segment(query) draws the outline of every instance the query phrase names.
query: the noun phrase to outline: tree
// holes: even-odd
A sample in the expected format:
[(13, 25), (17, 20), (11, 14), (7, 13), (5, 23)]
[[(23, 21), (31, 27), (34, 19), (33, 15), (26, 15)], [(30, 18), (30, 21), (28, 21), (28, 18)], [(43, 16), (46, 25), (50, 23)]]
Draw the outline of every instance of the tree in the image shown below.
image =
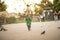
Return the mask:
[[(5, 11), (7, 7), (6, 6), (4, 2), (3, 0), (3, 2), (0, 0), (0, 12), (1, 12)], [(3, 19), (4, 21), (2, 22), (6, 23), (6, 16), (7, 15), (4, 14), (0, 15)]]
[(0, 1), (0, 12), (5, 11), (7, 7), (6, 6), (4, 2), (5, 1), (1, 2), (1, 0)]
[(42, 5), (45, 7), (52, 7), (54, 5), (48, 0), (42, 0), (41, 2), (41, 6)]
[[(42, 4), (35, 4), (35, 13), (36, 12), (42, 13), (43, 9), (47, 7), (49, 7), (53, 8), (53, 4), (48, 0), (42, 0), (41, 3)], [(39, 8), (36, 7), (37, 5)]]
[(41, 4), (36, 4), (34, 5), (35, 9), (35, 12), (40, 14), (42, 11), (42, 9)]
[(54, 11), (58, 11), (56, 12), (60, 11), (60, 1), (59, 0), (55, 0), (53, 1)]

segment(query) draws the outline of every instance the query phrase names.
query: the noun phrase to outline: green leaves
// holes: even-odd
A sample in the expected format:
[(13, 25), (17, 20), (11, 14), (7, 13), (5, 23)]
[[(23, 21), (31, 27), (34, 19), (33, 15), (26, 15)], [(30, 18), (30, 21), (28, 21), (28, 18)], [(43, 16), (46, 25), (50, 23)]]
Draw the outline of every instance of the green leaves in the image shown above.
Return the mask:
[(54, 8), (54, 11), (58, 11), (56, 12), (60, 11), (60, 4), (59, 0), (54, 0), (53, 4)]
[(41, 4), (45, 6), (46, 7), (51, 7), (53, 4), (48, 0), (44, 0), (46, 1), (42, 0)]
[(5, 6), (7, 5), (3, 4), (5, 3), (0, 1), (0, 11), (5, 11), (7, 7)]

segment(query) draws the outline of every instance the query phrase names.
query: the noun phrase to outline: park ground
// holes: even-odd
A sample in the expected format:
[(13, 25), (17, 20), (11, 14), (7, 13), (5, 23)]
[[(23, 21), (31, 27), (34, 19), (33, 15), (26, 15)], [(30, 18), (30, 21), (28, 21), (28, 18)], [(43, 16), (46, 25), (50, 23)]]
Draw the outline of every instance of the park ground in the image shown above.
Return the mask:
[[(57, 28), (60, 27), (60, 21), (56, 22), (55, 21), (51, 21), (49, 22), (32, 22), (31, 29), (31, 31), (28, 31), (26, 24), (27, 23), (23, 23), (9, 24), (8, 24), (2, 26), (8, 30), (6, 31), (0, 31), (0, 40), (60, 40), (60, 29)], [(45, 31), (45, 32), (46, 33), (41, 35), (41, 31), (42, 32)]]

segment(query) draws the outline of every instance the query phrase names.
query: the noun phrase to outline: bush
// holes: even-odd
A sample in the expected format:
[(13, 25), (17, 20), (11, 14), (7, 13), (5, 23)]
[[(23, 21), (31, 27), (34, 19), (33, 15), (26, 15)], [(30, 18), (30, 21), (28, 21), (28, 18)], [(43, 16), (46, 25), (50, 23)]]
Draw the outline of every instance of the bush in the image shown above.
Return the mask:
[(6, 15), (5, 14), (1, 14), (0, 17), (0, 22), (4, 24), (6, 21)]
[(16, 22), (16, 18), (13, 16), (9, 17), (7, 17), (6, 21), (9, 25), (11, 23), (15, 23)]

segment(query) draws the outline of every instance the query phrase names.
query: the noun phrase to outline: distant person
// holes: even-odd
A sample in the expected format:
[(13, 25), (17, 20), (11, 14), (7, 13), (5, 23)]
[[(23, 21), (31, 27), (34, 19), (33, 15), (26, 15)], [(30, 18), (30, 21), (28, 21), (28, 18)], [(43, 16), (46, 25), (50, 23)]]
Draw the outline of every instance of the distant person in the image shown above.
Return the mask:
[(31, 19), (30, 15), (27, 15), (26, 18), (26, 23), (29, 31), (30, 31), (31, 25)]
[(60, 10), (58, 13), (58, 18), (60, 21)]
[(44, 22), (45, 20), (45, 14), (40, 14), (40, 22)]
[(54, 20), (57, 21), (58, 21), (58, 14), (55, 10), (54, 15)]
[(42, 14), (40, 14), (40, 21), (41, 23), (44, 19)]
[(42, 13), (43, 18), (42, 20), (44, 23), (45, 19), (45, 12)]

